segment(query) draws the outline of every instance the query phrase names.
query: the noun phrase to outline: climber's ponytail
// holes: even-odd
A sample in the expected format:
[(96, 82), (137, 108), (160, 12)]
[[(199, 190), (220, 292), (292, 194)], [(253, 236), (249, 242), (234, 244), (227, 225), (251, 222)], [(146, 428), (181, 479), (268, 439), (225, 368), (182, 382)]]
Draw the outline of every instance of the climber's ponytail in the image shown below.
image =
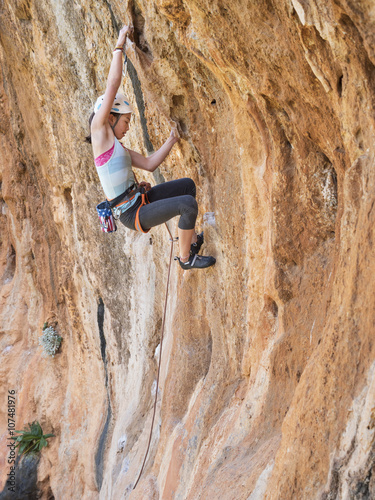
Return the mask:
[[(91, 131), (91, 124), (93, 119), (95, 115), (94, 111), (90, 116), (89, 119), (89, 128)], [(92, 143), (91, 136), (91, 132), (89, 135), (85, 137), (85, 142), (87, 142), (91, 144)]]

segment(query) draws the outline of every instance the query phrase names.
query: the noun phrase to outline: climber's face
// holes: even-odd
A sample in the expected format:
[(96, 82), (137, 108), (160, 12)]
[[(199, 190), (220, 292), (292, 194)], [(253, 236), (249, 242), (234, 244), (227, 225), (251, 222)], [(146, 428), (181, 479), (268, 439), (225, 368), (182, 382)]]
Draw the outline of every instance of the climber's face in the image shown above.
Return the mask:
[[(119, 119), (115, 127), (114, 128), (114, 133), (117, 139), (119, 140), (123, 138), (129, 130), (131, 118), (131, 113), (126, 113), (128, 114), (122, 114)], [(113, 122), (114, 124), (116, 120), (116, 118), (112, 115), (110, 115), (110, 124), (112, 120)]]

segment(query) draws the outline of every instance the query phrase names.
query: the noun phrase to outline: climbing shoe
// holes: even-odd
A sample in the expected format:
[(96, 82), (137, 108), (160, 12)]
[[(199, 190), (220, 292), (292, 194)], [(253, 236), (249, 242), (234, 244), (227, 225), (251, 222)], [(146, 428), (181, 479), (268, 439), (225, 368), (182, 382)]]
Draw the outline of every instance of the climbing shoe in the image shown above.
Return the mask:
[(189, 260), (186, 262), (182, 262), (179, 257), (175, 257), (175, 260), (178, 260), (180, 265), (182, 269), (186, 270), (193, 269), (200, 269), (209, 267), (215, 264), (216, 263), (216, 259), (214, 257), (210, 256), (202, 256), (195, 254), (194, 255), (190, 255)]
[(198, 254), (204, 241), (203, 231), (201, 233), (197, 235), (197, 239), (196, 243), (192, 244), (191, 245), (190, 254), (193, 255)]

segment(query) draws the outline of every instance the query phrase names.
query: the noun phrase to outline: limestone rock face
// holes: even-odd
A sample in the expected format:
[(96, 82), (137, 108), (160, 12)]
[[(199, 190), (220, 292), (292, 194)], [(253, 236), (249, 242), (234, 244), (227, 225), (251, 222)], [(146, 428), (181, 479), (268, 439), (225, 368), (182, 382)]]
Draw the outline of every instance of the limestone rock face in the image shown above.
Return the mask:
[[(37, 419), (45, 432), (54, 434), (38, 460), (34, 491), (43, 498), (123, 499), (324, 499), (375, 498), (374, 462), (375, 410), (374, 308), (375, 146), (375, 11), (371, 0), (263, 0), (223, 2), (219, 0), (98, 1), (14, 0), (0, 4), (0, 205), (0, 255), (1, 495), (5, 498), (8, 464), (8, 391), (16, 391), (16, 430)], [(137, 175), (153, 183), (187, 176), (195, 180), (200, 210), (198, 222), (205, 235), (204, 254), (217, 257), (216, 266), (204, 271), (184, 272), (173, 262), (155, 424), (148, 458), (141, 480), (133, 491), (146, 451), (152, 415), (170, 245), (168, 231), (162, 225), (144, 236), (121, 227), (111, 236), (100, 231), (94, 206), (104, 199), (89, 145), (84, 142), (94, 101), (104, 90), (118, 28), (131, 20), (135, 27), (134, 40), (126, 42), (130, 69), (123, 88), (137, 108), (127, 146), (147, 156), (168, 138), (171, 120), (178, 122), (183, 136), (155, 175)], [(56, 358), (45, 358), (38, 342), (45, 321), (52, 323), (64, 340)], [(175, 235), (178, 229), (174, 220), (169, 226)]]

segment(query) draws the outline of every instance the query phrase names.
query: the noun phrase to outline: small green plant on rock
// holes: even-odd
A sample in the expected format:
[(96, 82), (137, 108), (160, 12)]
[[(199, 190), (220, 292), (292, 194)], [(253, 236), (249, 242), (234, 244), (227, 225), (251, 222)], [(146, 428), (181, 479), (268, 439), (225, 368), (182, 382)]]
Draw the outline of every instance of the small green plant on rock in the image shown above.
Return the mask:
[(58, 335), (54, 328), (45, 323), (43, 329), (43, 335), (39, 339), (39, 344), (43, 347), (45, 356), (50, 356), (54, 357), (60, 346), (61, 345), (62, 337)]
[(16, 438), (17, 445), (15, 446), (19, 448), (19, 455), (26, 454), (24, 455), (34, 454), (40, 451), (43, 447), (47, 447), (48, 444), (47, 439), (50, 437), (54, 437), (54, 434), (49, 434), (43, 435), (43, 432), (39, 422), (35, 421), (28, 424), (28, 429), (26, 425), (22, 431), (14, 430), (21, 435)]

